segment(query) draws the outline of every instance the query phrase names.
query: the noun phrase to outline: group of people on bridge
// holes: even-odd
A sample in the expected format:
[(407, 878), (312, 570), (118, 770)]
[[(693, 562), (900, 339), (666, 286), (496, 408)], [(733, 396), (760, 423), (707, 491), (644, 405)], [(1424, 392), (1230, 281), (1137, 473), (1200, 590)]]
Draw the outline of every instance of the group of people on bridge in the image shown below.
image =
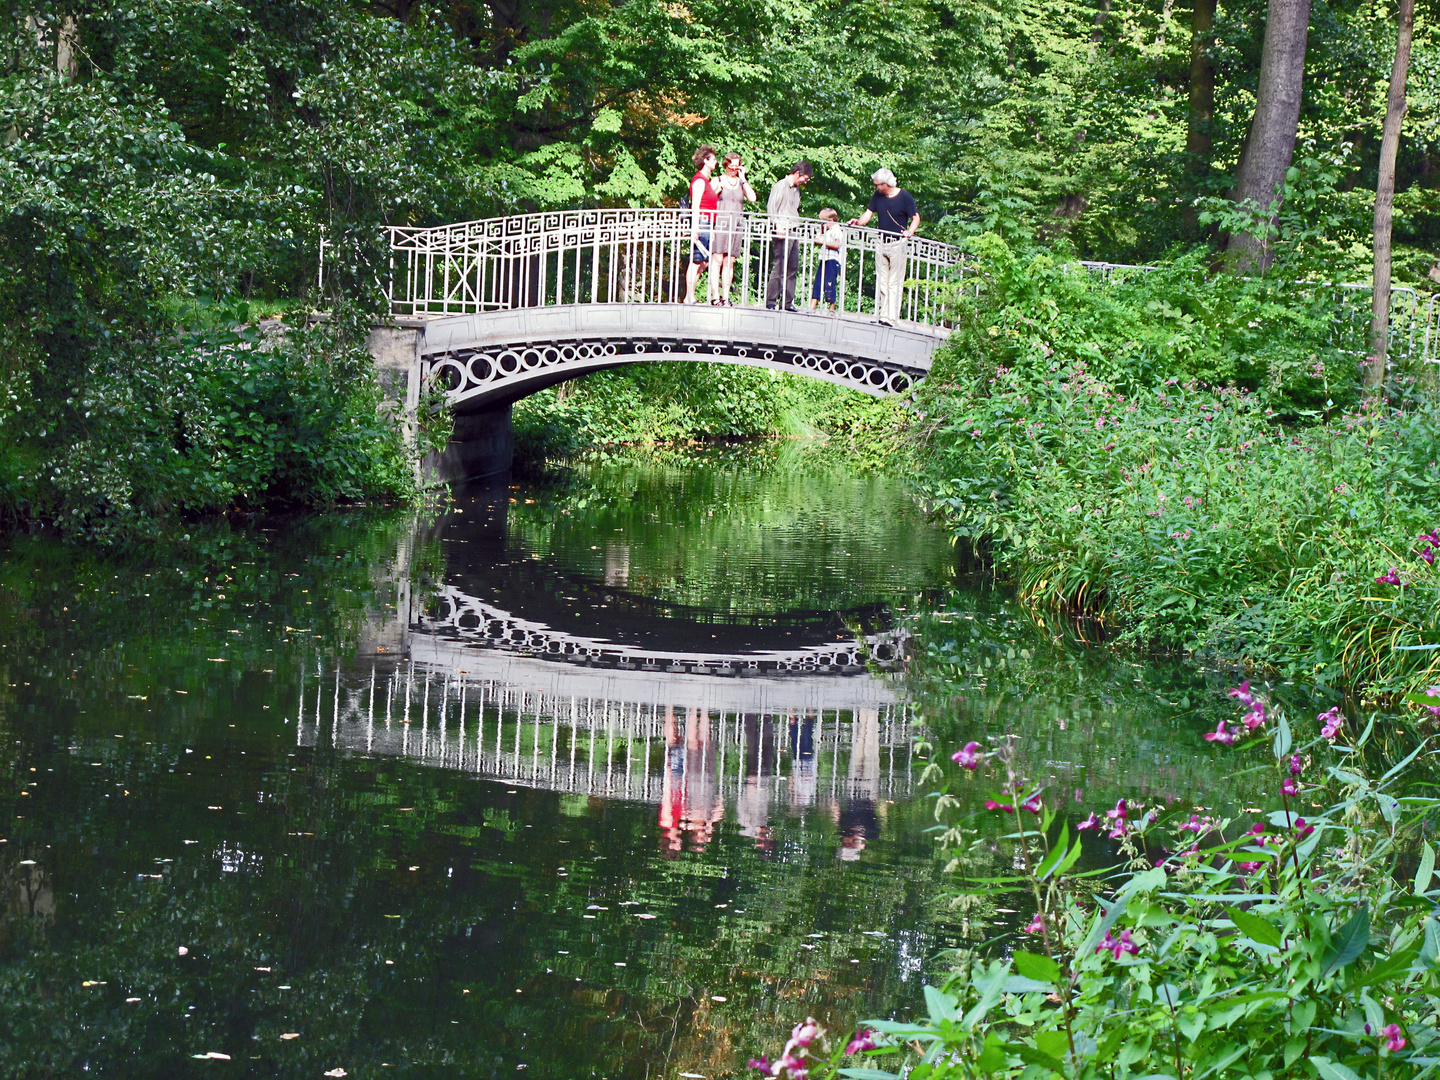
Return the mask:
[[(710, 305), (731, 306), (736, 257), (745, 257), (748, 237), (745, 203), (757, 201), (757, 194), (748, 179), (741, 154), (731, 151), (721, 158), (714, 146), (702, 145), (693, 154), (695, 169), (682, 209), (689, 208), (691, 253), (686, 275), (685, 304), (699, 304), (696, 294), (700, 275), (708, 270), (707, 294)], [(846, 222), (850, 226), (868, 226), (873, 219), (877, 230), (875, 254), (875, 315), (882, 324), (891, 325), (899, 319), (908, 257), (907, 242), (921, 224), (914, 196), (898, 186), (894, 172), (882, 167), (872, 174), (873, 194), (863, 214)], [(814, 175), (812, 164), (801, 159), (770, 188), (766, 209), (771, 248), (770, 267), (764, 297), (766, 308), (796, 311), (795, 296), (801, 259), (799, 235), (801, 192)], [(811, 290), (809, 310), (817, 310), (822, 302), (835, 310), (847, 235), (834, 208), (826, 207), (817, 216), (828, 225), (813, 241), (820, 249)]]

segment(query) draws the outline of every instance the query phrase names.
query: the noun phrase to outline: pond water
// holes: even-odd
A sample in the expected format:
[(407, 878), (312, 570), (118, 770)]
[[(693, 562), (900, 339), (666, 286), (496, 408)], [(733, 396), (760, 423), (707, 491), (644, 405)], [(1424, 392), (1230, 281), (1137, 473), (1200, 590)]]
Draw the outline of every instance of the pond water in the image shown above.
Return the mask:
[[(1227, 710), (1215, 673), (1100, 654), (1069, 627), (1046, 627), (956, 572), (953, 550), (896, 478), (859, 475), (791, 447), (593, 460), (546, 480), (471, 490), (421, 522), (362, 512), (201, 534), (121, 558), (29, 538), (8, 541), (0, 568), (0, 727), (10, 771), (0, 792), (0, 1075), (15, 1075), (619, 1077), (731, 1076), (807, 1013), (841, 1031), (863, 1017), (906, 1013), (951, 962), (948, 949), (979, 947), (1029, 920), (1024, 898), (1001, 895), (948, 904), (913, 742), (1011, 737), (1019, 763), (1081, 815), (1120, 796), (1238, 806), (1247, 792), (1198, 736)], [(979, 844), (964, 859), (970, 873), (995, 872), (998, 846)], [(988, 793), (972, 782), (960, 794), (972, 807)]]

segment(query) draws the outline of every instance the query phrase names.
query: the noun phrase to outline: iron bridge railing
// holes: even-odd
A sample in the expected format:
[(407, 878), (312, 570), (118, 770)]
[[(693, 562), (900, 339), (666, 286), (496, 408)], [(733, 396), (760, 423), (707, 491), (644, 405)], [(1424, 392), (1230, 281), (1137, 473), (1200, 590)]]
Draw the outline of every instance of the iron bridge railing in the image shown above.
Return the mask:
[[(384, 285), (392, 316), (445, 316), (524, 307), (593, 303), (674, 303), (683, 300), (691, 251), (691, 212), (664, 208), (559, 211), (484, 219), (434, 227), (388, 226), (391, 251), (389, 280)], [(963, 255), (955, 246), (916, 236), (909, 241), (901, 319), (915, 324), (949, 328), (949, 289), (966, 271)], [(1440, 363), (1440, 292), (1427, 298), (1406, 286), (1391, 288), (1390, 361)], [(743, 305), (763, 304), (775, 235), (765, 213), (736, 214), (733, 224), (739, 240), (730, 300)], [(875, 256), (880, 236), (876, 229), (841, 226), (845, 234), (836, 299), (841, 314), (868, 315), (874, 312)], [(1315, 282), (1334, 293), (1337, 344), (1361, 358), (1367, 351), (1370, 285)], [(821, 249), (817, 241), (831, 223), (803, 218), (788, 231), (798, 242), (796, 304), (807, 306)], [(1075, 265), (1106, 279), (1151, 271), (1149, 266), (1083, 261)], [(707, 292), (702, 281), (696, 296), (704, 304)]]
[[(674, 303), (684, 299), (691, 252), (691, 212), (664, 208), (561, 211), (487, 219), (435, 227), (390, 226), (391, 264), (387, 292), (392, 314), (399, 316), (454, 315), (523, 307), (593, 303)], [(962, 270), (962, 253), (950, 245), (916, 236), (910, 240), (900, 319), (924, 325), (945, 326), (945, 283), (957, 280)], [(761, 213), (733, 215), (732, 227), (739, 241), (730, 301), (748, 306), (763, 303), (775, 238), (768, 216)], [(841, 313), (874, 313), (875, 255), (880, 234), (875, 229), (841, 226), (845, 233), (836, 301)], [(795, 303), (807, 307), (822, 247), (816, 241), (832, 223), (803, 218), (787, 232), (799, 242)], [(708, 302), (703, 279), (696, 295), (700, 303)], [(710, 235), (727, 230), (724, 213)]]

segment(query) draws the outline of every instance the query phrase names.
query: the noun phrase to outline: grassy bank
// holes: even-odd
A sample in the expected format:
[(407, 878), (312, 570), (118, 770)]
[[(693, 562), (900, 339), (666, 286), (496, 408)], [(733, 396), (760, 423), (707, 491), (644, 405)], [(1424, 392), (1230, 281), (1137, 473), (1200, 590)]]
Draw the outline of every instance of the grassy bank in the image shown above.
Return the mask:
[(1254, 662), (1297, 680), (1378, 696), (1412, 693), (1440, 680), (1440, 539), (1416, 539), (1440, 526), (1440, 409), (1434, 393), (1403, 379), (1384, 400), (1361, 400), (1354, 390), (1354, 358), (1334, 342), (1324, 296), (1310, 297), (1292, 283), (1206, 279), (1183, 261), (1134, 281), (1107, 282), (1067, 271), (1045, 255), (1018, 257), (996, 242), (978, 247), (985, 276), (980, 294), (961, 299), (961, 322), (918, 398), (919, 482), (959, 538), (984, 548), (1027, 603), (1102, 616), (1124, 643)]

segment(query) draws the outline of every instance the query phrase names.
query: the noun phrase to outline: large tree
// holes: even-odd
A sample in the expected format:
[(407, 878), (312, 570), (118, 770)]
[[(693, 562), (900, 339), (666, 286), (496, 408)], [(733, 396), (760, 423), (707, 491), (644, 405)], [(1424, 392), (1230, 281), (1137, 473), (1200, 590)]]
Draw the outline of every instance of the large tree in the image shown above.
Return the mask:
[(1231, 232), (1225, 248), (1233, 257), (1232, 265), (1241, 273), (1263, 273), (1273, 259), (1272, 232), (1282, 199), (1282, 187), (1293, 158), (1301, 104), (1311, 0), (1269, 0), (1255, 109), (1230, 197), (1237, 207), (1250, 213), (1254, 226)]

